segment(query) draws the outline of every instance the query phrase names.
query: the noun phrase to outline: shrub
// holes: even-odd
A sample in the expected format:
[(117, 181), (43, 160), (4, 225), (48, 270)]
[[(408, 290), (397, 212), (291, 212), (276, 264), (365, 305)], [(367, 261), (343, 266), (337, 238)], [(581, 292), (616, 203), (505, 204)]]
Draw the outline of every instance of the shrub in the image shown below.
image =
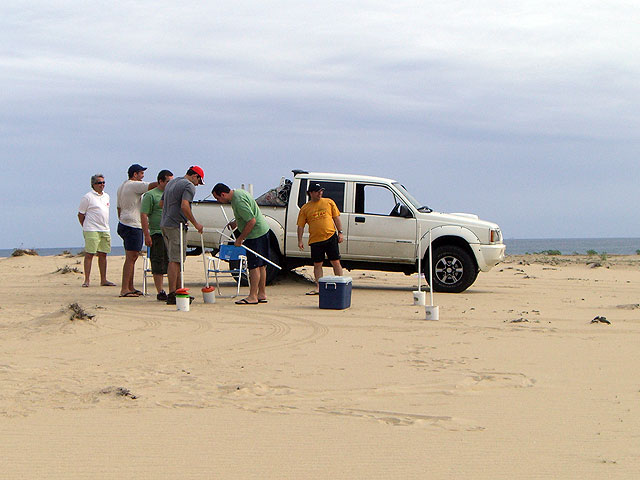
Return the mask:
[(538, 252), (537, 253), (537, 254), (550, 255), (550, 256), (557, 255), (561, 255), (561, 251), (557, 250), (553, 250), (549, 249), (551, 250), (546, 250)]
[(586, 252), (588, 256), (593, 256), (597, 255), (597, 251), (596, 251), (592, 249), (588, 250), (586, 251), (588, 252)]
[(37, 250), (33, 249), (29, 249), (15, 248), (10, 256), (15, 257), (26, 255), (38, 256)]

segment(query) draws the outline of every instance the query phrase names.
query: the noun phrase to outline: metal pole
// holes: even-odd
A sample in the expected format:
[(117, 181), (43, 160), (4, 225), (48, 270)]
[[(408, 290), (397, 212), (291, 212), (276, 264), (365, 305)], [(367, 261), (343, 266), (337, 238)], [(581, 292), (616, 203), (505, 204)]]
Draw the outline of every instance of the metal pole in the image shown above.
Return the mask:
[(203, 266), (206, 286), (208, 289), (209, 285), (207, 271), (207, 266), (205, 257), (204, 242), (203, 235), (201, 232), (201, 246), (202, 252)]
[[(280, 266), (271, 261), (267, 258), (254, 251), (248, 247), (244, 245), (241, 246), (256, 256), (262, 259), (280, 270), (282, 269)], [(230, 237), (226, 235), (221, 231), (217, 229), (215, 230), (220, 233), (223, 236), (230, 240), (235, 240)]]
[(421, 278), (422, 274), (421, 269), (421, 236), (422, 238), (421, 229), (421, 225), (419, 225), (418, 234), (419, 237), (418, 242), (418, 290), (420, 293), (421, 289)]
[(180, 267), (181, 285), (181, 289), (185, 288), (184, 287), (184, 264), (183, 243), (183, 224), (181, 223), (179, 224), (180, 232)]
[(430, 293), (430, 305), (433, 306), (433, 279), (432, 256), (432, 229), (430, 229), (429, 232), (429, 275), (430, 281), (429, 279)]

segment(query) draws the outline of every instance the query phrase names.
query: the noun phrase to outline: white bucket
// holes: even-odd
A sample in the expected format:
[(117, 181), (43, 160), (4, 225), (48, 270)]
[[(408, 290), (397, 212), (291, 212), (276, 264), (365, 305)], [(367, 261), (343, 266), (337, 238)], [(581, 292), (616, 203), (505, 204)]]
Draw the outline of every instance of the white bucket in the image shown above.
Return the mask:
[(176, 306), (178, 311), (189, 311), (190, 309), (190, 300), (189, 296), (176, 296)]
[(426, 320), (439, 320), (439, 306), (436, 306), (428, 305), (426, 306), (425, 307), (425, 316)]
[(202, 292), (203, 294), (203, 300), (205, 304), (214, 304), (216, 295), (214, 290), (209, 291), (205, 291), (204, 288)]
[(425, 305), (426, 301), (426, 292), (422, 291), (413, 291), (413, 299), (414, 305)]

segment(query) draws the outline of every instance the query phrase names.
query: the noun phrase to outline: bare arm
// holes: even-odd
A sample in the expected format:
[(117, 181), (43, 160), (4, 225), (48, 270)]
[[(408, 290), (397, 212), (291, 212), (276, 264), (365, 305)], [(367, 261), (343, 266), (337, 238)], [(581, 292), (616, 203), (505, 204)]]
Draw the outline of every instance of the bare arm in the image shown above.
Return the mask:
[(256, 223), (256, 220), (257, 219), (253, 218), (247, 222), (241, 233), (237, 238), (235, 242), (235, 246), (240, 246), (250, 233), (254, 227)]
[(342, 225), (340, 217), (334, 217), (333, 220), (338, 232), (338, 243), (342, 243), (344, 239), (342, 232)]
[(192, 213), (190, 204), (188, 200), (183, 199), (181, 203), (181, 208), (182, 212), (189, 221), (193, 224), (197, 231), (201, 234), (203, 233), (203, 225), (197, 222), (195, 218)]
[(304, 227), (297, 226), (297, 230), (298, 246), (300, 250), (304, 250), (303, 239)]
[(78, 219), (81, 226), (83, 226), (84, 221), (86, 216), (84, 215), (86, 214), (78, 213)]
[(145, 245), (149, 247), (153, 246), (152, 245), (152, 239), (150, 233), (149, 227), (148, 214), (144, 213), (141, 213), (141, 223), (144, 235), (145, 241)]

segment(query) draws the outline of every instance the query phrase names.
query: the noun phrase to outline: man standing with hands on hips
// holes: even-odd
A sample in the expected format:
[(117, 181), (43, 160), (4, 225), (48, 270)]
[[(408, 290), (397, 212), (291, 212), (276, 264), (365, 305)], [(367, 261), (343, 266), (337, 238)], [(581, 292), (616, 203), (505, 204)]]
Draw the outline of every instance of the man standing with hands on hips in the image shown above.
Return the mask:
[[(244, 245), (263, 257), (268, 258), (269, 246), (269, 226), (252, 196), (247, 191), (239, 189), (232, 190), (225, 184), (219, 183), (214, 186), (212, 193), (215, 199), (221, 203), (231, 204), (235, 220), (229, 223), (232, 229), (238, 228), (241, 233), (236, 239), (235, 245), (240, 246)], [(255, 305), (261, 303), (267, 303), (266, 288), (266, 261), (247, 250), (247, 260), (249, 272), (250, 293), (248, 297), (235, 302), (239, 305)]]
[(176, 305), (176, 290), (180, 282), (180, 262), (184, 260), (186, 250), (186, 246), (183, 240), (182, 251), (180, 247), (180, 227), (187, 229), (187, 222), (191, 222), (199, 233), (203, 234), (203, 225), (197, 222), (191, 210), (191, 204), (196, 192), (196, 186), (204, 184), (204, 172), (202, 168), (196, 165), (188, 168), (185, 176), (176, 178), (168, 182), (162, 195), (162, 216), (160, 224), (168, 256), (168, 277), (169, 291), (166, 302), (170, 305)]
[(300, 209), (297, 222), (297, 228), (298, 246), (301, 251), (304, 247), (302, 239), (305, 225), (309, 223), (309, 244), (311, 251), (311, 255), (314, 266), (315, 290), (308, 292), (307, 295), (319, 295), (319, 280), (323, 275), (323, 264), (326, 255), (332, 266), (335, 276), (343, 276), (338, 244), (343, 242), (343, 234), (339, 211), (334, 201), (323, 197), (323, 189), (319, 183), (312, 183), (308, 188), (307, 193), (311, 199)]

